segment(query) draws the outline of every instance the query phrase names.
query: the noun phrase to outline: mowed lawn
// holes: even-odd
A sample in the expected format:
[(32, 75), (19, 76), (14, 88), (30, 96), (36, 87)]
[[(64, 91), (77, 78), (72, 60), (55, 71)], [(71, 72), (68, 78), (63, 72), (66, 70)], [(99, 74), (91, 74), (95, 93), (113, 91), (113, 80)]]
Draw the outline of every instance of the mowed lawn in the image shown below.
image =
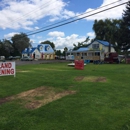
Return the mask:
[(85, 66), (84, 70), (76, 70), (72, 67), (68, 67), (66, 63), (54, 63), (50, 64), (28, 65), (16, 66), (16, 77), (10, 76), (0, 77), (0, 130), (130, 130), (130, 64), (106, 64), (98, 65), (90, 64)]

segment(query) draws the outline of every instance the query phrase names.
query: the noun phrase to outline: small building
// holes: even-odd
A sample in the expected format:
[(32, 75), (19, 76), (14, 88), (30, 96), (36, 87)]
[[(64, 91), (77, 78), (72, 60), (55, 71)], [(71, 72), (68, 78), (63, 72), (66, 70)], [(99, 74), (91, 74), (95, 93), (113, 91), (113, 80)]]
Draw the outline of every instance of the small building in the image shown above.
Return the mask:
[[(96, 40), (90, 44), (86, 47), (82, 47), (77, 50), (73, 51), (67, 51), (66, 55), (66, 59), (69, 60), (76, 60), (80, 59), (87, 60), (93, 60), (91, 61), (98, 60), (104, 60), (104, 54), (109, 52), (109, 42), (106, 41)], [(111, 52), (115, 52), (115, 50), (111, 44), (110, 43), (111, 49), (110, 48)]]
[(55, 59), (55, 53), (51, 46), (48, 44), (40, 44), (36, 47), (28, 48), (24, 48), (26, 49), (22, 51), (22, 57), (27, 56), (29, 56), (35, 59), (46, 59), (44, 60), (49, 59)]
[(22, 51), (22, 57), (27, 56), (28, 56), (34, 59), (40, 59), (41, 57), (40, 51), (35, 47), (31, 48), (24, 48), (26, 49)]
[(41, 44), (37, 46), (37, 47), (41, 54), (41, 59), (55, 59), (55, 53), (51, 46), (48, 44)]

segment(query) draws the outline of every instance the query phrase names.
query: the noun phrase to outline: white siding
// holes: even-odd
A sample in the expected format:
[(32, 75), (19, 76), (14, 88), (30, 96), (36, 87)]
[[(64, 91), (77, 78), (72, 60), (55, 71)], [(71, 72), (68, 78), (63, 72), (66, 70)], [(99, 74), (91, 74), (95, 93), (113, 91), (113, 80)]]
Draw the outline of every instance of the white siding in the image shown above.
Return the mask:
[(34, 52), (32, 53), (34, 54), (35, 52), (35, 58), (37, 59), (41, 59), (41, 54), (36, 48)]
[[(99, 49), (103, 49), (105, 53), (108, 52), (108, 48), (110, 48), (108, 46), (104, 46), (104, 45), (96, 41), (95, 41), (90, 45), (88, 46), (88, 50), (93, 50), (93, 44), (99, 44)], [(115, 50), (112, 46), (111, 48), (111, 52), (115, 52)]]

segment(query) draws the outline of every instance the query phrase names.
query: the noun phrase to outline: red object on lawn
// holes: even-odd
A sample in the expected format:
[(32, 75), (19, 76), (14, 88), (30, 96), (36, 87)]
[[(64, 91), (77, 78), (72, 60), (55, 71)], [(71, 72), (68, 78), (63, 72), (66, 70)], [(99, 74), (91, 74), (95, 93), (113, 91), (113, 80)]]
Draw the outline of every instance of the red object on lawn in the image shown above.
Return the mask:
[(84, 61), (82, 60), (75, 60), (75, 69), (83, 70), (84, 68)]

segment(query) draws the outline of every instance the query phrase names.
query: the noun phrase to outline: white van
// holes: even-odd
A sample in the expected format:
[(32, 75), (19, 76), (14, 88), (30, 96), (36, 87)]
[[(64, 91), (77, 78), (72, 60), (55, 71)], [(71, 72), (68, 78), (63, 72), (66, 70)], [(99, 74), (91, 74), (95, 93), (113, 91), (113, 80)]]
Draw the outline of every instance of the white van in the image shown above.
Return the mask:
[(5, 56), (0, 56), (0, 60), (5, 60)]

